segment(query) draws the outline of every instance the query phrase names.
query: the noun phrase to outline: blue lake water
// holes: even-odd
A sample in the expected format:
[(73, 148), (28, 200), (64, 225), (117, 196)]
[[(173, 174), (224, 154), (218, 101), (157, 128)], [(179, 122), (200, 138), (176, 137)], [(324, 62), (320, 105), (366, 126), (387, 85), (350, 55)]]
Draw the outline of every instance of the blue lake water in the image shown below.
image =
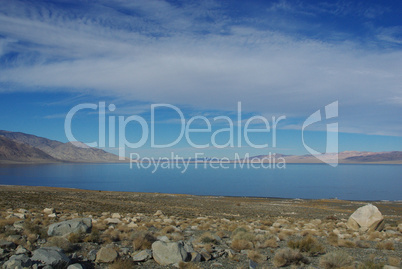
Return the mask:
[(0, 185), (7, 185), (50, 186), (98, 190), (144, 192), (176, 193), (202, 195), (243, 196), (293, 198), (313, 199), (334, 198), (352, 200), (402, 200), (402, 165), (360, 165), (342, 164), (335, 168), (324, 164), (287, 164), (285, 169), (252, 168), (240, 167), (230, 164), (227, 169), (214, 169), (208, 166), (205, 168), (201, 165), (190, 164), (187, 170), (183, 173), (183, 167), (159, 169), (154, 173), (152, 164), (148, 169), (134, 166), (130, 169), (130, 164), (54, 164), (50, 165), (21, 165), (0, 166)]

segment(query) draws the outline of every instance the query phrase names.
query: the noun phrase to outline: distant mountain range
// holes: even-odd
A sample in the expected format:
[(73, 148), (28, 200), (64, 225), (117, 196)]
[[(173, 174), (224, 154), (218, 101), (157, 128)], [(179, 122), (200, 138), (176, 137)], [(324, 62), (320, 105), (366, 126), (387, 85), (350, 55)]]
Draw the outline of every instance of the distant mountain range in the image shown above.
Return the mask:
[[(121, 162), (118, 156), (97, 148), (90, 147), (80, 142), (71, 142), (65, 143), (19, 132), (0, 131), (0, 163), (51, 163), (64, 162), (87, 163), (110, 163)], [(382, 152), (343, 151), (338, 154), (338, 163), (369, 163), (402, 164), (402, 151)], [(320, 163), (323, 162), (311, 155), (292, 155), (274, 154), (270, 158), (284, 158), (286, 163)], [(323, 154), (320, 159), (325, 159), (326, 162), (336, 162), (336, 154)], [(269, 155), (257, 155), (249, 158), (247, 161), (251, 161), (265, 160), (269, 159)], [(195, 162), (204, 160), (190, 159)]]
[(91, 162), (96, 163), (101, 162), (105, 163), (120, 162), (118, 156), (96, 148), (92, 148), (80, 142), (69, 143), (65, 143), (40, 137), (33, 135), (18, 132), (0, 131), (0, 163), (41, 163), (64, 162)]

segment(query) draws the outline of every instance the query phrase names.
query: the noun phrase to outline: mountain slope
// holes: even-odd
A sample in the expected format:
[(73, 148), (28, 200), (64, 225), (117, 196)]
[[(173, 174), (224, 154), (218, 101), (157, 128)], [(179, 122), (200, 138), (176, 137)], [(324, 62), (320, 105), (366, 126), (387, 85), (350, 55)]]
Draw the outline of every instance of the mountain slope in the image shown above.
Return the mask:
[(12, 140), (0, 135), (0, 162), (7, 162), (11, 163), (14, 162), (57, 162), (59, 161), (41, 150), (25, 144), (16, 142), (17, 141)]
[(119, 162), (119, 157), (115, 155), (96, 148), (92, 148), (78, 142), (72, 143), (64, 143), (57, 141), (44, 138), (33, 135), (18, 132), (0, 131), (0, 135), (17, 142), (25, 144), (40, 150), (54, 158), (62, 161), (77, 162)]

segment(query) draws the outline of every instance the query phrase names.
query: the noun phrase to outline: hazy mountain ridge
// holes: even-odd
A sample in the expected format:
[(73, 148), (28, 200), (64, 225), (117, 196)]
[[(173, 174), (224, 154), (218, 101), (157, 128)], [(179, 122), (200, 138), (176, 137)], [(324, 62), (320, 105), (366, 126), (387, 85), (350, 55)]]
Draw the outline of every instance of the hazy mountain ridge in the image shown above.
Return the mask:
[(12, 140), (0, 135), (0, 161), (5, 162), (30, 162), (34, 163), (39, 162), (57, 162), (59, 161), (41, 150), (31, 146)]
[[(0, 131), (0, 136), (2, 136), (9, 140), (16, 142), (40, 151), (52, 158), (52, 162), (56, 161), (73, 162), (119, 162), (119, 156), (106, 152), (103, 150), (89, 147), (84, 144), (78, 142), (74, 143), (69, 142), (65, 143), (36, 136), (19, 132)], [(24, 156), (24, 150), (27, 155), (31, 154), (32, 150), (30, 150), (26, 147), (20, 148), (22, 151), (14, 154), (16, 155), (12, 161), (19, 161), (23, 162), (27, 160), (29, 156)], [(3, 156), (8, 156), (6, 152), (12, 152), (12, 148), (16, 148), (8, 142), (0, 140), (2, 147), (1, 155), (3, 151)], [(21, 160), (16, 160), (18, 155)], [(47, 161), (47, 158), (42, 159)]]

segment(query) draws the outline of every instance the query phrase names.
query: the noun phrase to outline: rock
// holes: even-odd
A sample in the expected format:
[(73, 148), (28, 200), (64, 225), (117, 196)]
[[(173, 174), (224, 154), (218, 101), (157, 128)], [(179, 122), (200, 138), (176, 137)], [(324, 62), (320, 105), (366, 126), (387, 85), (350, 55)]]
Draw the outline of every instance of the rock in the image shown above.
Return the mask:
[(27, 255), (23, 254), (17, 254), (19, 255), (14, 255), (10, 257), (10, 259), (6, 262), (4, 263), (3, 268), (5, 269), (9, 269), (30, 268), (30, 267), (32, 264), (32, 262)]
[(29, 251), (22, 246), (20, 246), (22, 245), (18, 246), (16, 250), (16, 254), (27, 254)]
[(202, 255), (203, 260), (208, 261), (212, 259), (212, 255), (204, 249), (203, 248), (200, 252), (201, 257)]
[(144, 262), (152, 258), (152, 251), (148, 249), (146, 250), (144, 250), (138, 253), (133, 256), (133, 260), (136, 262)]
[(398, 223), (398, 228), (399, 232), (401, 232), (402, 234), (402, 223), (400, 223), (399, 225)]
[(364, 232), (369, 230), (372, 231), (381, 231), (384, 226), (384, 219), (381, 213), (376, 206), (371, 204), (367, 204), (367, 205), (359, 208), (350, 216), (346, 224), (349, 229), (355, 230), (359, 230)]
[(91, 250), (87, 255), (88, 260), (93, 261), (97, 260), (96, 259), (96, 255), (98, 251), (96, 250)]
[(25, 214), (29, 213), (29, 211), (25, 209), (18, 209), (18, 212), (21, 213)]
[(201, 254), (200, 254), (197, 252), (191, 252), (191, 261), (194, 262), (200, 262), (202, 261), (202, 257)]
[(159, 241), (166, 242), (170, 242), (169, 238), (168, 237), (164, 235), (165, 236), (158, 236), (157, 239)]
[(399, 269), (399, 267), (392, 266), (388, 265), (386, 265), (382, 268), (385, 269)]
[(127, 227), (130, 228), (135, 228), (139, 226), (135, 223), (133, 222), (132, 222), (128, 224)]
[(56, 213), (51, 213), (53, 214), (49, 214), (48, 217), (51, 218), (56, 218), (57, 217)]
[(15, 243), (8, 241), (4, 240), (0, 240), (0, 248), (7, 249), (15, 249), (16, 247)]
[(92, 227), (92, 222), (90, 218), (76, 218), (78, 219), (74, 219), (57, 223), (55, 223), (49, 226), (48, 231), (48, 235), (51, 236), (66, 236), (75, 233), (79, 234), (80, 233), (89, 233)]
[(66, 268), (69, 269), (84, 269), (84, 268), (81, 264), (77, 263), (70, 265)]
[(21, 219), (25, 219), (26, 217), (26, 215), (22, 213), (14, 213), (14, 217), (15, 216)]
[(43, 211), (44, 213), (48, 215), (54, 213), (55, 213), (55, 209), (53, 208), (45, 208)]
[(249, 262), (249, 269), (256, 269), (258, 267), (258, 263), (257, 263), (250, 259)]
[(119, 219), (121, 218), (121, 215), (118, 213), (113, 213), (112, 216), (112, 218)]
[(114, 261), (118, 256), (118, 254), (116, 250), (115, 251), (112, 247), (106, 246), (108, 247), (103, 247), (97, 252), (96, 257), (96, 262), (110, 263)]
[(17, 229), (18, 230), (20, 230), (24, 229), (24, 223), (26, 223), (22, 220), (20, 221), (16, 221), (13, 225), (13, 227)]
[(185, 251), (183, 242), (173, 242), (169, 243), (160, 241), (157, 241), (152, 244), (153, 257), (156, 262), (161, 265), (169, 265), (173, 264), (178, 263), (181, 261), (188, 261), (189, 256), (187, 252)]
[(116, 218), (109, 218), (105, 219), (106, 223), (109, 224), (117, 224), (121, 223), (121, 220)]
[(31, 259), (33, 261), (37, 261), (50, 266), (54, 268), (55, 269), (63, 269), (67, 267), (70, 263), (70, 259), (66, 256), (60, 248), (54, 247), (43, 247), (33, 251), (33, 255)]
[(153, 215), (156, 216), (162, 216), (163, 214), (164, 213), (160, 210), (156, 210), (158, 211)]

